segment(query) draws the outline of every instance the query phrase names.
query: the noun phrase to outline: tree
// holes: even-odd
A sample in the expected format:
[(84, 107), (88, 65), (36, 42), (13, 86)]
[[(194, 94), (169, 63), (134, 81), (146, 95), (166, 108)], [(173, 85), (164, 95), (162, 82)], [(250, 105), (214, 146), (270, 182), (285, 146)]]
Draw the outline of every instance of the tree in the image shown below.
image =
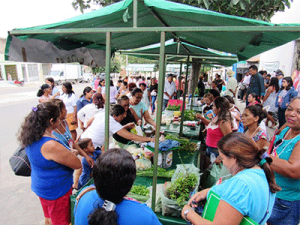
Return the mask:
[[(289, 9), (291, 2), (294, 0), (171, 0), (171, 1), (185, 4), (195, 6), (200, 8), (207, 9), (218, 12), (230, 15), (234, 15), (249, 18), (267, 21), (269, 21), (276, 11), (284, 11), (287, 6)], [(79, 8), (82, 12), (86, 9), (90, 8), (91, 3), (100, 5), (104, 6), (121, 1), (119, 0), (73, 0), (72, 4), (76, 11)]]

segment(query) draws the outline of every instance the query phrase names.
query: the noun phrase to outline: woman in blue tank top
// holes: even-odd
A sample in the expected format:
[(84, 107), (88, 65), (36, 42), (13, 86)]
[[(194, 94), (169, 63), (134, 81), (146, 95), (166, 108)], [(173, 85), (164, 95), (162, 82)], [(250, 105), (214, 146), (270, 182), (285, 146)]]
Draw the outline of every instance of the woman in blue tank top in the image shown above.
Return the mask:
[(269, 225), (277, 225), (281, 224), (298, 225), (300, 221), (300, 141), (300, 98), (296, 96), (289, 104), (285, 112), (286, 126), (275, 138), (273, 151), (271, 157), (273, 161), (271, 167), (275, 172), (275, 177), (276, 181), (282, 190), (276, 194), (276, 199), (272, 214), (268, 222)]
[(52, 135), (52, 131), (58, 127), (59, 123), (60, 110), (58, 106), (51, 102), (45, 102), (35, 107), (33, 107), (32, 110), (26, 118), (21, 127), (18, 139), (23, 147), (24, 146), (31, 165), (31, 188), (37, 195), (40, 199), (44, 213), (45, 219), (45, 224), (70, 224), (70, 203), (69, 198), (72, 193), (73, 175), (73, 170), (81, 168), (81, 161), (57, 139)]

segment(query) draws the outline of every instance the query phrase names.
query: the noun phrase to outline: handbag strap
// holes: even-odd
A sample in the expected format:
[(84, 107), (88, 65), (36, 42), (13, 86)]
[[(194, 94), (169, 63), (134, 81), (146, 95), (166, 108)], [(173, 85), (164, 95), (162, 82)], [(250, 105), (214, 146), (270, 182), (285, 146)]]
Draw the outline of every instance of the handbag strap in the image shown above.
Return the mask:
[(77, 210), (78, 203), (82, 196), (88, 192), (95, 190), (96, 190), (96, 187), (92, 186), (94, 187), (89, 187), (83, 190), (76, 198), (76, 203), (75, 210)]

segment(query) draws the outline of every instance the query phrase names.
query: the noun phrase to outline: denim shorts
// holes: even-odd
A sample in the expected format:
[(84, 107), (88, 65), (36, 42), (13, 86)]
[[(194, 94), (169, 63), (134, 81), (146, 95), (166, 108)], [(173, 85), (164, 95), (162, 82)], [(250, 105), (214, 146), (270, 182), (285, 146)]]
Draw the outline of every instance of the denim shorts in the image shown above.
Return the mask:
[(298, 225), (300, 221), (300, 200), (296, 201), (289, 201), (277, 198), (276, 198), (272, 213), (270, 217), (267, 222), (269, 223), (267, 224), (278, 225)]

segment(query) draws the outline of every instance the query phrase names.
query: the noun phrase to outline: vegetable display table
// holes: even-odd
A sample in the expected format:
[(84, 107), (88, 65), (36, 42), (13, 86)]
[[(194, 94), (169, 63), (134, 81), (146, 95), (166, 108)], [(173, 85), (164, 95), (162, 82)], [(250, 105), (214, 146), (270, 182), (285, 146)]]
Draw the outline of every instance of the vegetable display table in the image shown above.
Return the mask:
[[(183, 134), (186, 138), (187, 137), (197, 140), (199, 135), (200, 126), (197, 126), (196, 124), (195, 130), (191, 129), (191, 127), (187, 126), (183, 126)], [(169, 125), (161, 125), (161, 131), (164, 131), (166, 133), (174, 133), (178, 134), (180, 131), (180, 126), (178, 125), (173, 125), (172, 123)]]

